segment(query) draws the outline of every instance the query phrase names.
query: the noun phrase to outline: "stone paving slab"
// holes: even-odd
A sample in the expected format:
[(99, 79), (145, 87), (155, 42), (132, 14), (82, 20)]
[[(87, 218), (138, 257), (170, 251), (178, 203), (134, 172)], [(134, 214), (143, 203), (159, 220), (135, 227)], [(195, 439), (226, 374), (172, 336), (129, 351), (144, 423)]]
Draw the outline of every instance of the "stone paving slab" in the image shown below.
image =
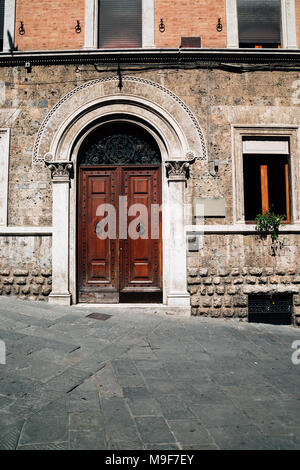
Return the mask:
[[(22, 301), (11, 298), (0, 298), (0, 339), (4, 341), (7, 349), (6, 364), (0, 366), (0, 449), (38, 450), (103, 449), (125, 450), (144, 449), (152, 450), (283, 449), (300, 449), (300, 365), (294, 365), (291, 360), (293, 341), (300, 340), (300, 330), (287, 326), (279, 326), (206, 318), (181, 318), (163, 314), (161, 309), (154, 310), (130, 307), (110, 307), (108, 312), (102, 307), (60, 307), (45, 303)], [(109, 313), (110, 317), (106, 322), (86, 317), (91, 312)]]

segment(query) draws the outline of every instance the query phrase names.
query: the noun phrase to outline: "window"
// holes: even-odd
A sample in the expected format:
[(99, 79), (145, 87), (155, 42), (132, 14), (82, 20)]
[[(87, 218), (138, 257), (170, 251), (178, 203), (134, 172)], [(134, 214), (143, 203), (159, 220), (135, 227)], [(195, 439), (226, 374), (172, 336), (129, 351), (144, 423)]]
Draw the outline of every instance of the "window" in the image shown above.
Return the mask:
[(239, 41), (239, 47), (254, 48), (276, 48), (281, 47), (281, 0), (237, 0), (238, 25)]
[(5, 6), (5, 2), (4, 0), (0, 0), (0, 51), (3, 51), (3, 47), (4, 31), (4, 22)]
[(99, 48), (113, 48), (117, 49), (124, 48), (142, 48), (142, 0), (100, 0), (98, 9), (99, 15)]
[(257, 214), (264, 213), (269, 209), (280, 215), (285, 215), (285, 220), (290, 223), (290, 214), (289, 155), (289, 144), (288, 139), (256, 140), (258, 139), (248, 139), (243, 141), (243, 171), (244, 193), (244, 210), (246, 222), (254, 222)]
[(294, 125), (286, 126), (275, 125), (263, 126), (248, 126), (232, 125), (233, 149), (233, 218), (234, 224), (254, 223), (255, 216), (273, 205), (275, 211), (286, 215), (286, 220), (293, 224), (300, 224), (300, 193), (297, 189), (300, 178), (300, 167), (297, 154), (298, 144), (298, 126)]

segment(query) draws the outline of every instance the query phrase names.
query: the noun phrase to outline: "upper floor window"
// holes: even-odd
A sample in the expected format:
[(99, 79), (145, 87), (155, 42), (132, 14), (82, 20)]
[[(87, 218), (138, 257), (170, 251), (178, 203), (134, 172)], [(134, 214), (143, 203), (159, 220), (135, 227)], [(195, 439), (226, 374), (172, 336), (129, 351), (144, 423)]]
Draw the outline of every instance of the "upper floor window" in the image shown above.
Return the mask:
[(4, 23), (5, 5), (5, 0), (0, 0), (0, 51), (3, 51), (4, 29)]
[(142, 48), (142, 0), (99, 0), (98, 12), (99, 16), (98, 42), (100, 48), (113, 48), (117, 49), (124, 48)]
[(248, 48), (276, 48), (281, 47), (281, 0), (237, 0), (238, 27), (239, 43), (239, 47)]

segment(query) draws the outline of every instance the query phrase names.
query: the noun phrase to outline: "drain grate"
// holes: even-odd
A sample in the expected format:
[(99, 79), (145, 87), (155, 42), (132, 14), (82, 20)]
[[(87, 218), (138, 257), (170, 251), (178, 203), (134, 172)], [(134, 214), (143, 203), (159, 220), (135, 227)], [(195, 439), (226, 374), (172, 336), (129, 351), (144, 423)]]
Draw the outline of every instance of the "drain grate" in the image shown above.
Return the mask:
[(86, 317), (100, 320), (104, 321), (109, 319), (111, 316), (112, 315), (104, 314), (95, 312), (93, 313), (92, 313), (86, 316)]
[(277, 294), (279, 295), (249, 295), (248, 302), (248, 318), (249, 322), (267, 323), (274, 324), (289, 325), (292, 323), (293, 301), (293, 295)]

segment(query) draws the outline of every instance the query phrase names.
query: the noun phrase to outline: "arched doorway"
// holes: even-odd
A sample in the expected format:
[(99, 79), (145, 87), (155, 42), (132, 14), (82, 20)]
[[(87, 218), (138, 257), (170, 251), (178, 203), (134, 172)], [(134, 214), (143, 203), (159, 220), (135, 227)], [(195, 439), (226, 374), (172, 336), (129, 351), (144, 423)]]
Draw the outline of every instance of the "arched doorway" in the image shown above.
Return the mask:
[(162, 193), (161, 153), (155, 140), (142, 126), (121, 120), (100, 125), (92, 130), (83, 141), (78, 152), (78, 200), (77, 294), (79, 302), (104, 303), (133, 302), (162, 302), (162, 244), (161, 215)]

